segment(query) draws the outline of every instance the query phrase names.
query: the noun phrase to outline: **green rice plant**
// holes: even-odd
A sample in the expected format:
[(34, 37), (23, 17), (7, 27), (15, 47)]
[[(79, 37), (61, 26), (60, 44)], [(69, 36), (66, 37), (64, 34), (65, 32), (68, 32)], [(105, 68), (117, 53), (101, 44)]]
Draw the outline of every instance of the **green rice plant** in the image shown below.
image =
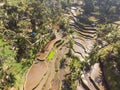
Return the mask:
[(47, 60), (50, 60), (54, 57), (55, 53), (54, 49), (52, 49), (49, 54), (47, 58)]

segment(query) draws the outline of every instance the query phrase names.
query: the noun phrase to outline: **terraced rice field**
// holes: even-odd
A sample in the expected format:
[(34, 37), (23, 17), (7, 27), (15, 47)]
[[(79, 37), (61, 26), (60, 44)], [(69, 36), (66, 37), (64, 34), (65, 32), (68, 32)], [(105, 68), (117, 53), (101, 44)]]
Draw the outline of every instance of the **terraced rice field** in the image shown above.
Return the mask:
[[(96, 31), (95, 27), (87, 26), (81, 27), (81, 25), (76, 22), (72, 21), (73, 22), (75, 22), (71, 25), (71, 29), (75, 30), (74, 31), (74, 32), (71, 36), (63, 37), (61, 36), (60, 32), (55, 32), (56, 38), (48, 43), (46, 46), (45, 51), (44, 53), (39, 53), (37, 58), (41, 61), (36, 61), (31, 67), (26, 75), (26, 80), (24, 84), (24, 90), (60, 90), (64, 88), (64, 90), (69, 90), (69, 88), (65, 84), (64, 79), (65, 81), (65, 75), (70, 73), (70, 69), (64, 64), (61, 65), (61, 60), (65, 57), (65, 63), (68, 63), (69, 61), (69, 57), (68, 59), (65, 55), (69, 52), (70, 49), (72, 50), (72, 54), (73, 54), (78, 57), (80, 61), (84, 61), (86, 56), (88, 56), (88, 54), (93, 47), (95, 41), (96, 35)], [(82, 84), (80, 83), (78, 83), (77, 90), (85, 90), (83, 86), (83, 84), (87, 86), (90, 90), (96, 90), (96, 89), (93, 82), (91, 80), (96, 81), (94, 80), (98, 77), (100, 77), (101, 71), (99, 67), (100, 66), (95, 67), (91, 68), (92, 73), (88, 72), (88, 73), (83, 72), (82, 79)], [(73, 42), (73, 46), (74, 47), (70, 48), (68, 47), (69, 38), (72, 38)], [(98, 85), (96, 82), (97, 87), (102, 88), (102, 90), (104, 90), (104, 86), (102, 84)], [(74, 15), (73, 17), (75, 18)], [(93, 71), (95, 70), (96, 72)], [(89, 78), (91, 77), (92, 79)]]

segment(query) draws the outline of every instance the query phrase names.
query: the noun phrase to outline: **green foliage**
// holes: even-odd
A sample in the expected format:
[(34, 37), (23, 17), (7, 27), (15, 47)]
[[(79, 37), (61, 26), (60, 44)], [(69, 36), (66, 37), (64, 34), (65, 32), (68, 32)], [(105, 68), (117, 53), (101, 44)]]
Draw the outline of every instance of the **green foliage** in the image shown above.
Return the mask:
[[(110, 24), (103, 25), (102, 24), (98, 26), (98, 33), (97, 31), (98, 36), (98, 40), (92, 51), (91, 51), (89, 59), (91, 59), (92, 64), (93, 64), (99, 60), (101, 61), (104, 67), (102, 67), (103, 69), (104, 74), (106, 78), (107, 82), (109, 85), (111, 89), (119, 90), (120, 87), (118, 86), (120, 85), (119, 80), (120, 79), (119, 75), (120, 65), (119, 67), (120, 63), (120, 55), (119, 57), (120, 51), (120, 36), (119, 38), (120, 34), (120, 29), (115, 26), (116, 25), (112, 24), (114, 25)], [(105, 45), (104, 45), (103, 41), (106, 42), (108, 43)], [(101, 46), (102, 45), (104, 46)]]
[(77, 17), (79, 21), (78, 24), (79, 22), (79, 24), (84, 26), (85, 25), (92, 25), (94, 23), (87, 18), (89, 17), (79, 15), (78, 17), (77, 15)]
[[(111, 88), (111, 89), (118, 90), (119, 90), (120, 86), (120, 81), (119, 83), (120, 77), (117, 73), (116, 67), (113, 66), (115, 65), (117, 65), (113, 62), (108, 62), (105, 66), (105, 73), (107, 81), (108, 81)], [(113, 65), (113, 64), (114, 64), (114, 65)]]
[(120, 19), (119, 13), (120, 15), (119, 9), (120, 1), (118, 0), (101, 0), (103, 1), (99, 0), (84, 0), (83, 3), (84, 1), (83, 7), (84, 11), (84, 15), (90, 16), (91, 15), (95, 16), (96, 18), (96, 15), (99, 20), (99, 23), (107, 23), (117, 21), (119, 19)]
[(15, 82), (14, 87), (17, 88), (19, 88), (24, 82), (24, 78), (25, 78), (24, 74), (25, 72), (30, 66), (31, 65), (30, 60), (25, 61), (27, 60), (23, 61), (20, 63), (15, 62), (17, 61), (13, 61), (11, 65), (10, 63), (11, 68), (7, 70), (9, 71), (7, 72), (11, 72), (12, 74), (13, 76), (14, 74)]
[(107, 46), (99, 50), (97, 54), (98, 55), (96, 56), (101, 58), (101, 60), (106, 60), (106, 59), (111, 51), (112, 51), (113, 47), (110, 45), (108, 46)]
[[(114, 25), (110, 24), (103, 24), (105, 25), (99, 24), (101, 25), (98, 25), (97, 33), (98, 35), (98, 39), (100, 39), (100, 41), (98, 40), (96, 44), (92, 50), (90, 54), (90, 57), (93, 61), (91, 61), (92, 63), (94, 60), (97, 61), (99, 57), (100, 57), (102, 61), (103, 61), (109, 58), (110, 54), (114, 52), (115, 56), (119, 55), (117, 54), (119, 49), (117, 49), (118, 47), (118, 45), (120, 37), (119, 38), (120, 34), (120, 29), (115, 27)], [(104, 46), (104, 45), (103, 44), (103, 41), (107, 43), (108, 44)], [(100, 49), (99, 46), (101, 46), (102, 47)], [(100, 45), (103, 45), (103, 46), (102, 46)]]
[(50, 60), (54, 57), (55, 53), (54, 49), (52, 49), (49, 54), (47, 58), (47, 60)]
[(120, 66), (120, 60), (119, 62), (120, 56), (119, 57), (120, 52), (120, 48), (119, 44), (120, 46), (120, 41), (116, 41), (118, 42), (114, 43), (111, 45), (113, 49), (111, 50), (113, 51), (109, 51), (107, 55), (106, 53), (106, 57), (108, 57), (104, 59), (104, 67), (105, 71), (104, 69), (106, 77), (106, 78), (109, 83), (109, 84), (112, 89), (119, 90), (120, 86), (119, 87), (120, 83), (119, 81), (120, 79), (119, 72), (120, 68), (119, 64)]
[(116, 28), (116, 25), (112, 24), (106, 24), (102, 25), (104, 24), (100, 24), (97, 26), (97, 30), (98, 38), (102, 38), (100, 39), (107, 41), (109, 43), (113, 43), (114, 41), (114, 43), (120, 39), (119, 35), (120, 37), (120, 30), (117, 26)]
[[(53, 29), (54, 24), (60, 25), (60, 20), (62, 20), (61, 16), (62, 11), (61, 7), (60, 2), (56, 4), (54, 1), (50, 2), (49, 0), (42, 1), (36, 0), (5, 0), (5, 4), (2, 6), (0, 6), (0, 89), (7, 90), (11, 87), (19, 88), (21, 84), (22, 84), (24, 80), (24, 76), (23, 76), (25, 72), (30, 66), (32, 63), (33, 59), (35, 59), (36, 55), (39, 51), (42, 51), (47, 43), (51, 40), (55, 38), (55, 34), (53, 32), (54, 27)], [(52, 59), (55, 53), (55, 52), (53, 49), (49, 54), (47, 59), (50, 60)], [(9, 79), (7, 80), (5, 79), (3, 83), (2, 81), (7, 75), (10, 76), (10, 80)], [(12, 78), (12, 81), (10, 83), (9, 81), (11, 80)]]
[(60, 29), (64, 31), (63, 35), (64, 34), (63, 36), (67, 36), (65, 35), (70, 33), (71, 34), (70, 32), (71, 30), (69, 23), (69, 19), (64, 16), (62, 16), (59, 22), (59, 25)]
[(120, 12), (119, 14), (119, 8), (118, 10), (120, 3), (120, 1), (118, 0), (106, 0), (108, 1), (104, 0), (100, 1), (101, 0), (96, 0), (96, 5), (94, 6), (98, 7), (97, 11), (99, 11), (100, 18), (100, 22), (104, 23), (109, 22), (113, 22), (119, 19), (120, 18), (119, 16)]
[(8, 44), (7, 42), (3, 41), (3, 39), (0, 39), (0, 54), (1, 60), (0, 58), (1, 66), (5, 61), (6, 60), (13, 59), (15, 55), (15, 52), (14, 51), (9, 48), (11, 48)]
[(85, 5), (84, 6), (85, 14), (88, 14), (86, 15), (91, 14), (92, 11), (93, 13), (94, 8), (93, 4), (93, 0), (84, 0)]
[(31, 65), (30, 60), (24, 60), (20, 63), (17, 63), (15, 59), (16, 53), (16, 51), (12, 50), (11, 46), (6, 42), (2, 40), (4, 39), (0, 39), (0, 83), (1, 81), (0, 85), (0, 89), (8, 89), (10, 87), (14, 87), (12, 86), (16, 87), (20, 87), (20, 86), (23, 82), (24, 78), (23, 75), (26, 70), (27, 70), (30, 65)]
[(69, 65), (71, 73), (70, 74), (70, 85), (72, 86), (70, 86), (72, 90), (75, 90), (77, 85), (77, 79), (78, 81), (81, 77), (82, 71), (85, 66), (85, 62), (81, 62), (79, 58), (77, 56), (71, 55), (71, 59)]
[[(37, 51), (41, 51), (44, 46), (45, 48), (46, 43), (50, 40), (54, 38), (53, 36), (54, 36), (52, 32), (53, 27), (54, 23), (56, 23), (60, 21), (59, 19), (63, 20), (60, 18), (62, 11), (59, 4), (59, 6), (57, 6), (56, 7), (55, 2), (51, 2), (50, 6), (49, 3), (49, 1), (40, 2), (39, 0), (34, 1), (34, 0), (31, 1), (27, 0), (19, 0), (21, 1), (14, 0), (16, 1), (12, 0), (13, 1), (8, 0), (6, 4), (1, 7), (1, 12), (3, 15), (2, 20), (1, 18), (2, 25), (1, 25), (3, 29), (4, 38), (8, 41), (10, 41), (16, 44), (17, 44), (18, 51), (17, 52), (17, 58), (19, 62), (22, 58), (30, 58), (34, 59), (33, 55), (31, 55), (32, 53), (35, 54), (39, 52)], [(24, 56), (23, 54), (24, 52)], [(37, 50), (38, 49), (40, 50)]]

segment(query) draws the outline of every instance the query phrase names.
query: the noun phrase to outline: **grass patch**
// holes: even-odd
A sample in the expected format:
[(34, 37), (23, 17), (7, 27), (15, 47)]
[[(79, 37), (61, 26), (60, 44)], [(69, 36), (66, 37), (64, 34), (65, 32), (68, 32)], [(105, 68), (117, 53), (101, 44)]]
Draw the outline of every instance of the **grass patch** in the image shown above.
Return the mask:
[(49, 54), (47, 58), (47, 60), (51, 60), (55, 54), (55, 51), (52, 49)]
[[(16, 88), (20, 87), (23, 84), (24, 81), (24, 74), (26, 70), (29, 68), (29, 65), (26, 65), (24, 64), (25, 62), (18, 63), (15, 61), (12, 64), (11, 66), (12, 66), (12, 70), (10, 72), (12, 72), (13, 75), (14, 75), (15, 79), (17, 79), (15, 80), (15, 86)], [(27, 61), (26, 61), (27, 62)]]
[(11, 58), (8, 59), (10, 60), (6, 60), (3, 66), (5, 68), (7, 68), (6, 71), (9, 75), (11, 73), (14, 77), (15, 78), (14, 83), (14, 87), (16, 88), (20, 88), (22, 84), (23, 84), (25, 79), (24, 75), (27, 70), (30, 66), (30, 61), (28, 60), (22, 61), (19, 63), (14, 60), (12, 56)]
[(15, 78), (14, 81), (14, 86), (16, 89), (21, 87), (21, 86), (24, 82), (25, 78), (24, 74), (25, 76), (25, 73), (30, 66), (30, 61), (28, 60), (21, 61), (20, 63), (16, 62), (13, 58), (10, 59), (5, 61), (7, 62), (4, 63), (4, 67), (8, 67), (7, 68), (6, 72), (9, 74), (11, 73), (14, 77)]
[[(15, 90), (19, 90), (16, 88), (18, 88), (23, 84), (24, 80), (24, 74), (28, 68), (29, 68), (31, 64), (30, 61), (33, 61), (31, 60), (22, 59), (22, 61), (20, 63), (16, 62), (15, 58), (16, 54), (16, 51), (12, 50), (10, 45), (6, 42), (4, 42), (1, 38), (0, 41), (0, 62), (1, 60), (0, 67), (0, 81), (3, 79), (5, 80), (4, 85), (5, 83), (4, 90), (8, 90), (9, 87), (13, 86), (17, 89)], [(6, 76), (6, 74), (11, 75), (12, 75), (13, 78), (10, 81), (3, 78)], [(0, 90), (1, 90), (1, 88), (2, 84), (0, 83)], [(2, 76), (2, 72), (1, 71), (4, 70), (3, 74)]]

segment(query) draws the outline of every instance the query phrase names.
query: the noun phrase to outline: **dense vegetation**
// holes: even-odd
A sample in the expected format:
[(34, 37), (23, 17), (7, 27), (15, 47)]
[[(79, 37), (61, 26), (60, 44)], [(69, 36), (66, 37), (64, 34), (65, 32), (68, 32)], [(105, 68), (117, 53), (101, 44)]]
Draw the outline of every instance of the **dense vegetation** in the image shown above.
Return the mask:
[[(31, 65), (33, 60), (36, 58), (36, 54), (39, 52), (44, 52), (44, 48), (47, 42), (55, 38), (55, 36), (52, 30), (53, 28), (54, 30), (54, 26), (59, 26), (59, 24), (62, 20), (61, 21), (62, 13), (60, 6), (56, 6), (54, 2), (45, 1), (41, 2), (36, 0), (36, 1), (27, 1), (23, 0), (17, 1), (12, 0), (14, 1), (8, 1), (2, 2), (5, 4), (1, 6), (0, 7), (0, 44), (1, 42), (0, 49), (0, 63), (1, 61), (0, 68), (1, 75), (0, 78), (0, 87), (1, 89), (5, 89), (12, 85), (12, 86), (19, 83), (20, 84), (24, 82), (19, 79), (24, 76), (23, 75), (26, 69)], [(50, 55), (47, 59), (51, 58), (51, 53)], [(20, 85), (15, 85), (18, 86)]]
[(113, 89), (114, 87), (114, 90), (118, 90), (120, 87), (119, 88), (120, 82), (119, 84), (120, 75), (119, 77), (120, 67), (120, 60), (119, 62), (120, 56), (119, 57), (120, 51), (120, 45), (119, 47), (120, 41), (120, 29), (116, 26), (113, 24), (114, 25), (110, 24), (108, 24), (102, 25), (102, 24), (98, 26), (98, 38), (95, 46), (91, 53), (90, 57), (91, 61), (91, 63), (99, 62), (101, 65), (101, 67), (104, 73), (105, 79), (106, 80), (108, 84), (108, 88), (107, 89), (111, 88)]
[[(56, 48), (52, 48), (47, 57), (47, 62), (54, 58), (57, 54), (55, 49), (58, 48), (65, 42), (65, 44), (69, 49), (68, 53), (65, 54), (60, 61), (60, 69), (65, 62), (67, 58), (69, 60), (65, 67), (70, 67), (70, 74), (66, 75), (65, 80), (70, 90), (75, 90), (79, 81), (86, 88), (88, 88), (84, 83), (81, 77), (86, 68), (89, 68), (96, 63), (99, 63), (102, 71), (104, 79), (107, 84), (105, 89), (119, 90), (120, 86), (120, 45), (120, 31), (119, 24), (115, 24), (114, 22), (120, 19), (120, 0), (84, 0), (82, 4), (74, 3), (70, 0), (41, 0), (2, 0), (0, 3), (0, 89), (4, 90), (8, 90), (12, 87), (15, 87), (17, 89), (24, 83), (24, 79), (26, 71), (32, 64), (37, 58), (37, 54), (46, 52), (45, 49), (48, 43), (56, 38), (56, 34), (60, 31), (62, 32), (62, 38), (67, 37), (66, 40), (59, 40), (55, 42)], [(84, 58), (84, 61), (81, 61), (80, 58), (74, 55), (75, 51), (73, 47), (75, 43), (74, 36), (79, 35), (84, 38), (95, 38), (96, 40), (93, 48), (87, 57)], [(69, 24), (71, 19), (66, 15), (68, 8), (75, 6), (79, 6), (83, 9), (83, 13), (78, 15), (74, 16), (77, 20), (73, 18), (74, 24)], [(90, 31), (84, 27), (88, 27), (86, 26), (96, 27), (96, 31), (97, 37), (93, 36), (85, 35), (82, 33), (90, 33), (94, 34), (94, 32), (88, 32)], [(85, 49), (81, 44), (77, 42), (79, 46)], [(90, 17), (94, 17), (95, 18), (91, 20)], [(80, 55), (82, 53), (76, 52)], [(65, 90), (64, 87), (61, 89)]]

